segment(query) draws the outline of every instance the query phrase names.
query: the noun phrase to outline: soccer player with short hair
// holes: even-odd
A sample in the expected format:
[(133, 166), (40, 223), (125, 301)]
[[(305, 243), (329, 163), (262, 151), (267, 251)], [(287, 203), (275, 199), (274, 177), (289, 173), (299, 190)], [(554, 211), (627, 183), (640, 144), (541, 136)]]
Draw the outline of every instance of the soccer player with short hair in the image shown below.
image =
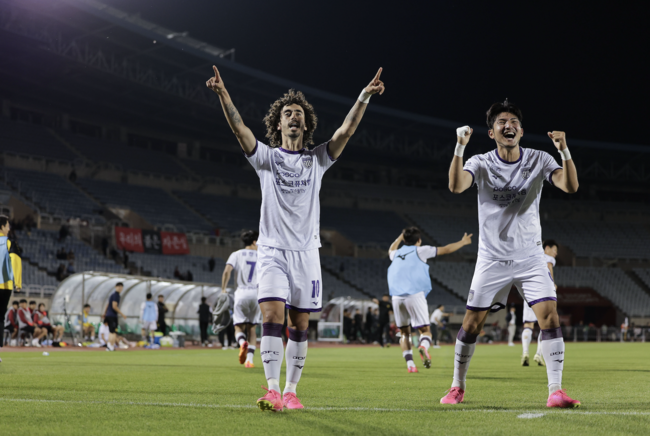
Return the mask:
[(153, 300), (152, 293), (146, 293), (146, 301), (141, 304), (140, 316), (142, 340), (145, 341), (149, 340), (149, 344), (154, 344), (154, 334), (157, 329), (158, 311), (158, 305)]
[[(523, 310), (523, 321), (522, 344), (523, 352), (521, 362), (522, 366), (529, 366), (529, 347), (531, 342), (534, 325), (538, 320), (532, 308), (524, 301)], [(558, 251), (558, 244), (553, 240), (547, 240), (543, 242), (544, 255), (544, 259), (548, 267), (550, 276), (554, 283), (555, 289), (557, 289), (554, 278), (554, 273), (553, 269), (556, 263), (556, 258)], [(542, 350), (541, 341), (542, 337), (541, 332), (538, 336), (538, 344), (534, 360), (540, 366), (545, 366)]]
[(116, 330), (118, 326), (118, 314), (122, 316), (126, 321), (127, 317), (119, 310), (120, 295), (123, 290), (124, 286), (122, 282), (115, 283), (115, 291), (110, 295), (104, 315), (104, 319), (108, 322), (109, 332), (110, 330), (109, 339), (107, 346), (107, 351), (114, 351), (116, 345), (118, 341)]
[(549, 137), (562, 158), (563, 166), (559, 166), (552, 156), (543, 151), (520, 147), (520, 141), (524, 134), (521, 109), (507, 101), (491, 105), (487, 113), (488, 135), (497, 143), (497, 148), (487, 153), (473, 156), (463, 165), (463, 153), (473, 131), (467, 126), (457, 129), (457, 143), (449, 174), (449, 189), (458, 195), (476, 184), (478, 189), (479, 237), (479, 252), (466, 307), (466, 312), (455, 346), (455, 367), (452, 387), (440, 403), (455, 404), (463, 402), (466, 385), (466, 376), (478, 336), (490, 311), (498, 311), (504, 307), (513, 283), (535, 312), (542, 331), (542, 349), (547, 368), (549, 394), (547, 407), (576, 407), (581, 403), (568, 397), (561, 385), (565, 348), (557, 312), (557, 301), (555, 287), (545, 263), (542, 246), (539, 204), (544, 180), (567, 193), (575, 193), (578, 188), (577, 170), (567, 147), (566, 134), (560, 131), (548, 132)]
[[(416, 329), (420, 332), (420, 337), (418, 350), (425, 367), (431, 368), (431, 357), (428, 350), (432, 343), (428, 309), (426, 297), (432, 289), (427, 260), (438, 256), (452, 253), (467, 245), (471, 244), (471, 236), (466, 233), (460, 241), (442, 247), (422, 246), (421, 231), (416, 227), (407, 227), (391, 245), (388, 252), (391, 263), (388, 269), (388, 284), (395, 318), (395, 322), (401, 333), (400, 344), (403, 356), (407, 364), (407, 370), (410, 374), (419, 372), (413, 361), (411, 338), (411, 328)], [(405, 244), (400, 248), (401, 243)]]
[(233, 252), (228, 259), (222, 277), (222, 293), (227, 293), (227, 287), (232, 271), (236, 271), (236, 288), (234, 300), (233, 321), (235, 332), (235, 338), (239, 345), (239, 363), (244, 364), (246, 368), (254, 368), (253, 360), (256, 347), (256, 327), (261, 317), (260, 307), (258, 301), (258, 285), (257, 268), (258, 252), (257, 240), (259, 236), (259, 231), (247, 230), (240, 234), (246, 248)]
[[(258, 298), (263, 318), (262, 337), (260, 351), (268, 384), (267, 394), (256, 402), (262, 410), (282, 411), (285, 406), (290, 409), (304, 408), (296, 396), (296, 386), (301, 376), (307, 354), (307, 334), (310, 312), (322, 311), (321, 269), (318, 249), (320, 245), (320, 211), (319, 192), (323, 175), (340, 156), (360, 122), (372, 95), (384, 92), (385, 87), (380, 79), (381, 69), (363, 90), (341, 126), (327, 142), (310, 149), (305, 148), (313, 143), (313, 134), (317, 124), (317, 117), (312, 106), (300, 91), (291, 90), (274, 102), (264, 120), (270, 145), (260, 142), (243, 122), (228, 93), (216, 67), (212, 66), (215, 75), (206, 82), (206, 86), (218, 94), (225, 116), (245, 155), (260, 177), (262, 200), (258, 254), (259, 269), (258, 274), (259, 285)], [(283, 396), (280, 395), (279, 382), (283, 352), (282, 335), (285, 307), (289, 309), (289, 338), (286, 351), (287, 363), (287, 378)]]

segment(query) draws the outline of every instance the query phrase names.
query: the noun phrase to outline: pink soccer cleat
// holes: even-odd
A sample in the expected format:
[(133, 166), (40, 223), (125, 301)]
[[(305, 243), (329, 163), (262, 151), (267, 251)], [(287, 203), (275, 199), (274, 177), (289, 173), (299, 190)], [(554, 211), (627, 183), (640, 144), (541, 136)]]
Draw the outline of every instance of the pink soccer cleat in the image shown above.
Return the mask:
[(266, 390), (267, 394), (257, 400), (257, 404), (261, 411), (270, 410), (276, 412), (281, 412), (283, 409), (283, 403), (282, 398), (279, 392), (274, 390), (270, 390), (262, 385), (262, 388)]
[(295, 393), (285, 393), (283, 396), (283, 405), (288, 409), (303, 409), (304, 407), (301, 403), (299, 399), (297, 398)]
[(245, 362), (245, 368), (253, 368), (256, 366), (251, 362), (247, 362), (249, 361)]
[(447, 395), (440, 400), (440, 404), (458, 404), (463, 402), (464, 396), (465, 391), (457, 387), (453, 387), (448, 391)]
[(408, 367), (408, 373), (418, 373), (418, 371), (417, 367), (413, 366), (414, 367)]
[(427, 349), (423, 347), (419, 346), (418, 350), (425, 368), (431, 368), (431, 357)]
[(580, 407), (581, 403), (579, 401), (571, 399), (566, 393), (564, 389), (561, 389), (548, 396), (547, 407), (572, 408)]
[(248, 343), (249, 342), (245, 341), (244, 342), (240, 347), (239, 356), (239, 362), (240, 364), (244, 364), (246, 360), (247, 356), (248, 348)]

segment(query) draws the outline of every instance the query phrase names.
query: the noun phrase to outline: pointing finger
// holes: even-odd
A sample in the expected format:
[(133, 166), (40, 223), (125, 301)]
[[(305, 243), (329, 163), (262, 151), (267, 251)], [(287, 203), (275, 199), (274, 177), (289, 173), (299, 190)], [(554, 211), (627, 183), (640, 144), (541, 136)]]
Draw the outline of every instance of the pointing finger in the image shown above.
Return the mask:
[(469, 234), (470, 239), (473, 235), (474, 234)]
[(217, 67), (213, 65), (213, 69), (215, 74), (215, 78), (218, 83), (219, 80), (219, 73)]
[(375, 81), (379, 80), (380, 74), (381, 76), (382, 68), (380, 67), (376, 75), (373, 80)]

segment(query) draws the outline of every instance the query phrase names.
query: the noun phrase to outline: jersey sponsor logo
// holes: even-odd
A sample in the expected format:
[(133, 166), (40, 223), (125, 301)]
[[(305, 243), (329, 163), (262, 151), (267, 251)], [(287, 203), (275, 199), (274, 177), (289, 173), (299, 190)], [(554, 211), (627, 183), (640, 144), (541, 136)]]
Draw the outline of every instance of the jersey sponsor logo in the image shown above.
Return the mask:
[(313, 157), (310, 155), (306, 155), (301, 158), (304, 167), (309, 169), (310, 168), (312, 167), (313, 163)]
[(495, 187), (493, 188), (493, 192), (511, 191), (515, 191), (519, 189), (519, 187), (517, 186), (507, 186), (505, 187)]
[(405, 260), (405, 257), (408, 255), (413, 253), (413, 251), (411, 252), (409, 252), (402, 255), (398, 255), (396, 256), (402, 260)]

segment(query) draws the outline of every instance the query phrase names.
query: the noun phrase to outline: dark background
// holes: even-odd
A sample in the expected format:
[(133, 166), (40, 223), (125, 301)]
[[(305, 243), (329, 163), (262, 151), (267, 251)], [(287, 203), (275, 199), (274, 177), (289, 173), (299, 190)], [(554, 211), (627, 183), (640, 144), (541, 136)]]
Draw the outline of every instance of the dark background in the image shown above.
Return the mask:
[(236, 62), (291, 80), (345, 96), (356, 96), (382, 65), (387, 91), (382, 97), (373, 97), (373, 103), (466, 124), (483, 124), (485, 111), (491, 103), (507, 98), (522, 107), (525, 127), (531, 134), (563, 129), (570, 138), (638, 144), (648, 144), (642, 129), (648, 118), (648, 23), (643, 21), (647, 14), (642, 2), (418, 2), (309, 1), (288, 2), (239, 0), (235, 1), (197, 0), (101, 0), (106, 3), (176, 31), (188, 31), (191, 36), (225, 49), (236, 48)]

